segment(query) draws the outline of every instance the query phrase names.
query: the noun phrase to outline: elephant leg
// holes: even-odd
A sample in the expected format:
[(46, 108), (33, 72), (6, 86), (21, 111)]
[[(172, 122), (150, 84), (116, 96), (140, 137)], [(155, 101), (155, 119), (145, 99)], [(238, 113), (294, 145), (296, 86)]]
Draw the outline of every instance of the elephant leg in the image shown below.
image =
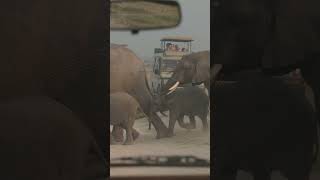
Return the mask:
[(190, 123), (193, 129), (197, 128), (196, 127), (195, 115), (194, 117), (194, 115), (190, 115), (189, 117), (190, 121)]
[[(134, 96), (139, 103), (141, 108), (145, 115), (147, 115), (151, 123), (154, 127), (156, 131), (156, 138), (158, 139), (166, 137), (168, 137), (168, 129), (164, 123), (153, 108), (153, 99), (152, 95), (148, 89), (147, 88), (145, 89), (141, 88), (143, 89), (134, 89), (132, 90), (132, 94), (136, 94)], [(144, 86), (146, 81), (142, 81), (144, 82), (139, 82), (142, 84), (137, 84), (137, 87), (142, 86)]]
[(157, 133), (156, 138), (158, 139), (166, 137), (169, 137), (168, 130), (168, 129), (158, 115), (154, 112), (153, 111), (150, 115), (150, 120), (153, 126), (154, 126)]
[(210, 79), (209, 81), (205, 81), (204, 83), (206, 90), (207, 88), (208, 95), (210, 98)]
[(184, 115), (180, 115), (177, 120), (178, 120), (178, 122), (181, 127), (185, 125), (187, 123), (184, 123)]
[(170, 112), (169, 119), (169, 123), (168, 136), (170, 137), (174, 136), (174, 127), (176, 122), (178, 118), (178, 115), (176, 113), (172, 112)]
[(207, 132), (209, 128), (208, 125), (207, 119), (207, 115), (205, 114), (206, 115), (202, 115), (200, 118), (202, 121), (203, 128), (202, 128), (204, 132)]
[(113, 128), (112, 132), (112, 136), (113, 136), (115, 141), (118, 142), (122, 142), (124, 141), (123, 130), (120, 126), (114, 125)]
[(132, 145), (133, 143), (133, 131), (131, 127), (127, 127), (126, 130), (126, 142), (125, 140), (124, 145)]
[(178, 122), (180, 126), (181, 127), (187, 129), (195, 129), (195, 126), (192, 121), (195, 119), (192, 120), (192, 118), (190, 118), (191, 116), (190, 117), (189, 115), (190, 123), (184, 123), (184, 115), (182, 115), (178, 117)]
[(132, 128), (132, 134), (134, 142), (137, 138), (138, 138), (140, 134), (136, 129)]
[(184, 122), (184, 115), (180, 115), (177, 119), (178, 123), (181, 128), (187, 128), (185, 129), (189, 128), (186, 126), (189, 124), (185, 123)]
[(177, 119), (180, 127), (182, 128), (189, 129), (194, 129), (192, 125), (189, 123), (185, 123), (184, 120), (184, 115), (180, 115)]
[(149, 120), (148, 126), (148, 130), (151, 130), (151, 121)]
[(125, 140), (124, 145), (132, 145), (134, 140), (133, 135), (133, 127), (135, 119), (135, 116), (130, 116), (127, 122), (128, 123), (123, 124), (123, 127), (126, 131), (126, 142)]

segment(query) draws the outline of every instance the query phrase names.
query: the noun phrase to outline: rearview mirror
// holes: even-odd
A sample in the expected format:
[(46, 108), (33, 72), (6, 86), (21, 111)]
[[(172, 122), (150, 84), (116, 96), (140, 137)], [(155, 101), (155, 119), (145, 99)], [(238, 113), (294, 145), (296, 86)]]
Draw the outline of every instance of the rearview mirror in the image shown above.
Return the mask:
[(111, 30), (135, 30), (158, 29), (175, 27), (180, 24), (181, 17), (181, 13), (179, 4), (175, 1), (159, 0), (111, 0), (110, 27)]

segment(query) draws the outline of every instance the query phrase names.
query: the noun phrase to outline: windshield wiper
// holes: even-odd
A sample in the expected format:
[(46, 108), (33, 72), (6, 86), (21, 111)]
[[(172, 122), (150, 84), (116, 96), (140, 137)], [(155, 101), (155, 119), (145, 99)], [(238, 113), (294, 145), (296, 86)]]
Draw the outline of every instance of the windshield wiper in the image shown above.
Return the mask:
[(168, 167), (174, 167), (172, 166), (179, 167), (209, 167), (210, 165), (210, 161), (203, 159), (201, 159), (195, 156), (144, 156), (140, 157), (124, 157), (111, 159), (111, 164), (109, 164), (113, 167), (118, 166), (116, 167), (123, 166), (149, 166), (147, 167), (154, 166), (159, 167), (163, 166)]

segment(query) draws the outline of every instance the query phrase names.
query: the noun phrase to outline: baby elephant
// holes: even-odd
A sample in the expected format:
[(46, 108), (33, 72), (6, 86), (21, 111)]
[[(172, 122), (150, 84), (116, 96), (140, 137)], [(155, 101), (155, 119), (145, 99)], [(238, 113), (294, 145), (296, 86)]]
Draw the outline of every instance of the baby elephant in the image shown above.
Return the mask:
[[(160, 109), (165, 109), (166, 107), (169, 111), (169, 135), (172, 136), (174, 135), (173, 130), (177, 119), (180, 126), (187, 129), (193, 129), (196, 127), (195, 120), (195, 116), (198, 116), (202, 121), (204, 131), (208, 131), (208, 126), (207, 119), (209, 103), (209, 98), (204, 89), (200, 88), (196, 86), (187, 86), (189, 87), (180, 88), (176, 89), (173, 93), (159, 97), (158, 97), (156, 101)], [(190, 124), (183, 123), (183, 119), (185, 115), (190, 117)]]
[(118, 93), (114, 93), (110, 94), (110, 124), (114, 126), (115, 127), (122, 128), (126, 130), (126, 136), (125, 145), (129, 145), (133, 144), (133, 141), (137, 138), (139, 134), (138, 133), (133, 127), (137, 111), (139, 107), (139, 103), (133, 97), (126, 93), (122, 92), (116, 92)]

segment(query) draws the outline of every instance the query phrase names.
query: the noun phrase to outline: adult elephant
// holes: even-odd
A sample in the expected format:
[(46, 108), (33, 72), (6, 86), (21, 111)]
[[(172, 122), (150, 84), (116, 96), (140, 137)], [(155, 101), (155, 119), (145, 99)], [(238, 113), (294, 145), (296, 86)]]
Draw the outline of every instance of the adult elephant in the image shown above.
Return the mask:
[(213, 58), (213, 64), (218, 64), (223, 65), (217, 78), (221, 79), (223, 74), (227, 77), (238, 71), (257, 68), (262, 69), (265, 74), (274, 75), (281, 75), (289, 72), (299, 67), (303, 77), (313, 90), (315, 97), (317, 110), (319, 111), (320, 84), (319, 80), (320, 74), (319, 67), (320, 69), (320, 10), (320, 2), (315, 0), (308, 0), (304, 1), (294, 0), (264, 0), (257, 2), (246, 0), (236, 0), (222, 1), (218, 0), (212, 3), (213, 8), (212, 31), (212, 47), (214, 51)]
[[(151, 122), (155, 128), (157, 132), (157, 138), (162, 138), (168, 136), (168, 130), (160, 118), (156, 113), (153, 97), (150, 90), (147, 80), (145, 68), (143, 61), (138, 58), (131, 50), (121, 45), (111, 44), (110, 47), (110, 93), (119, 92), (126, 92), (135, 98), (139, 102), (140, 106), (143, 111), (149, 118)], [(113, 129), (119, 132), (120, 130)]]
[(25, 96), (23, 97), (16, 97), (9, 100), (0, 102), (0, 117), (1, 121), (0, 132), (1, 141), (0, 156), (1, 161), (0, 164), (1, 170), (0, 179), (4, 179), (47, 180), (101, 180), (107, 178), (107, 162), (102, 160), (103, 156), (96, 142), (89, 129), (80, 121), (75, 113), (65, 106), (49, 97), (41, 96)]
[(106, 3), (102, 0), (88, 1), (90, 0), (48, 0), (40, 1), (32, 0), (27, 2), (16, 0), (2, 3), (0, 13), (2, 26), (0, 35), (1, 39), (0, 46), (1, 51), (0, 74), (0, 80), (1, 84), (0, 93), (0, 101), (7, 100), (18, 96), (35, 94), (48, 96), (63, 104), (78, 115), (79, 119), (86, 123), (93, 133), (106, 158), (108, 157), (107, 128), (106, 123), (107, 115), (106, 111), (107, 107), (107, 96), (105, 92), (107, 88), (106, 67), (107, 63), (105, 58), (106, 46), (106, 41), (108, 34), (105, 26), (106, 18)]
[(165, 85), (162, 89), (162, 93), (167, 93), (173, 91), (181, 84), (189, 83), (198, 84), (204, 83), (204, 84), (207, 89), (209, 93), (210, 91), (210, 52), (208, 51), (200, 51), (183, 56), (181, 60), (177, 65), (174, 71), (172, 76)]

